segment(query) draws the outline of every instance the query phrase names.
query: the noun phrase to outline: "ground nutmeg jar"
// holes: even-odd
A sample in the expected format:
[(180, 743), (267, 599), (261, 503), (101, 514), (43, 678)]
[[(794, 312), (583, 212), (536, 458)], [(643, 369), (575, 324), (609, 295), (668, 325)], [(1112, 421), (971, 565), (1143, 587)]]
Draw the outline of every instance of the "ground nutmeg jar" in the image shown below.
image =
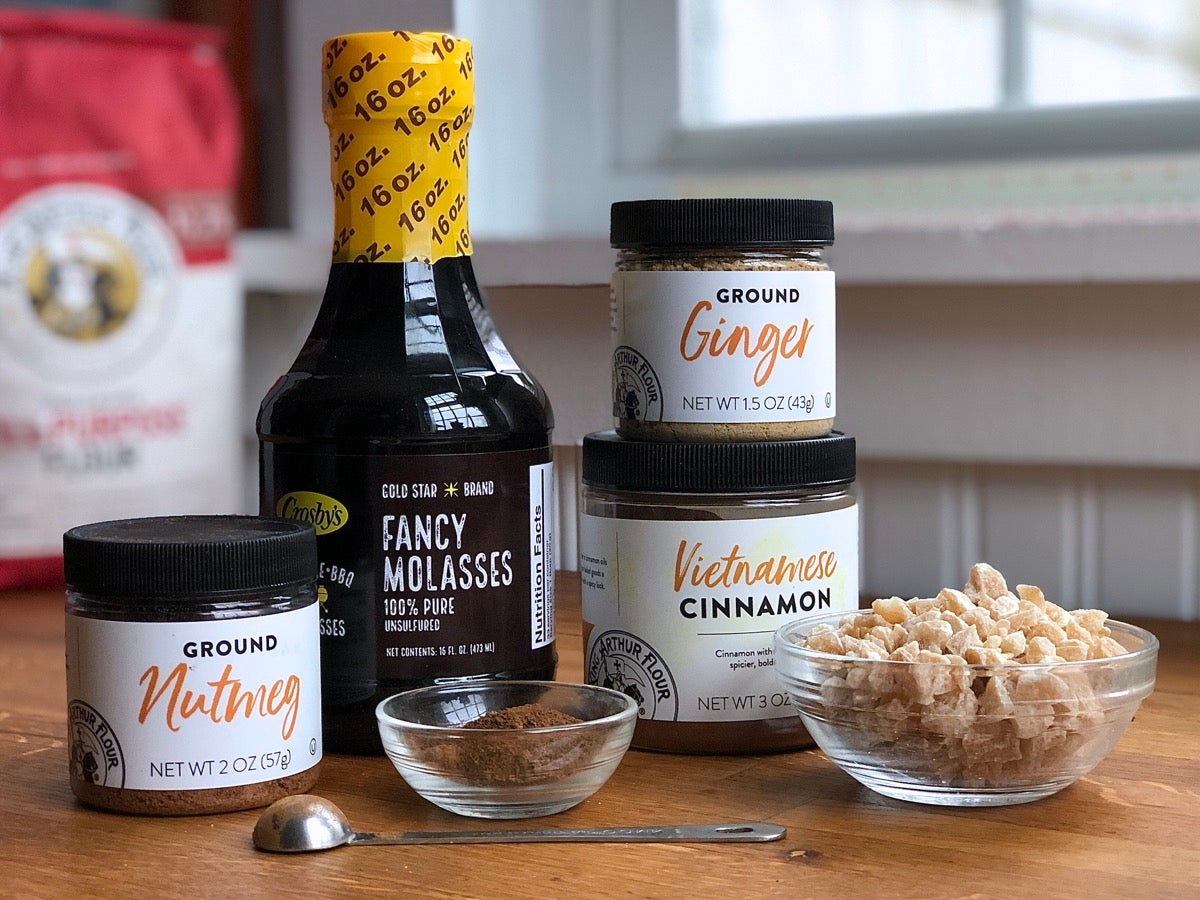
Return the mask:
[(819, 436), (832, 431), (836, 407), (834, 274), (823, 260), (823, 249), (834, 240), (832, 203), (815, 199), (715, 199), (644, 200), (613, 203), (609, 238), (619, 253), (612, 283), (613, 362), (612, 367), (614, 415), (620, 435), (651, 440), (769, 440)]
[(586, 680), (623, 691), (639, 702), (639, 717), (632, 745), (644, 749), (704, 753), (749, 753), (797, 749), (813, 744), (775, 677), (772, 637), (778, 627), (809, 614), (858, 608), (858, 513), (853, 488), (856, 464), (854, 438), (839, 433), (803, 440), (747, 442), (667, 442), (626, 439), (611, 431), (586, 436), (583, 445), (583, 507), (579, 537)]
[(71, 787), (78, 798), (92, 805), (122, 812), (161, 815), (214, 813), (263, 806), (283, 796), (306, 791), (316, 782), (322, 757), (316, 542), (312, 526), (295, 522), (235, 516), (178, 516), (102, 522), (75, 527), (64, 535), (68, 733)]

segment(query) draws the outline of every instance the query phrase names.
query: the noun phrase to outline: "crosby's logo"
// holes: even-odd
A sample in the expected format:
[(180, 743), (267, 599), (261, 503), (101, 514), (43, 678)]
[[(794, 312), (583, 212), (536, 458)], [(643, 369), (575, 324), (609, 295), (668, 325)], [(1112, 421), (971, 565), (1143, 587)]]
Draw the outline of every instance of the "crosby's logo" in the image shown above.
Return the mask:
[(338, 530), (345, 525), (349, 518), (349, 513), (346, 507), (334, 498), (319, 493), (306, 491), (297, 491), (283, 495), (276, 504), (276, 512), (280, 517), (303, 522), (312, 525), (318, 537)]
[(94, 785), (120, 788), (124, 786), (125, 776), (123, 752), (116, 735), (102, 715), (87, 703), (76, 700), (69, 705), (68, 716), (70, 761), (72, 777)]
[(639, 705), (639, 717), (645, 719), (675, 721), (678, 717), (678, 695), (673, 675), (659, 653), (646, 640), (626, 632), (613, 630), (593, 636), (587, 653), (587, 679), (589, 683), (618, 690), (633, 698)]
[(6, 210), (0, 221), (0, 341), (13, 356), (41, 376), (56, 380), (80, 380), (134, 368), (168, 332), (174, 315), (173, 295), (182, 264), (180, 245), (159, 214), (151, 207), (120, 191), (93, 185), (63, 185), (32, 192)]
[(662, 393), (658, 377), (648, 360), (634, 348), (622, 344), (613, 353), (613, 413), (615, 417), (633, 421), (661, 421), (663, 412)]

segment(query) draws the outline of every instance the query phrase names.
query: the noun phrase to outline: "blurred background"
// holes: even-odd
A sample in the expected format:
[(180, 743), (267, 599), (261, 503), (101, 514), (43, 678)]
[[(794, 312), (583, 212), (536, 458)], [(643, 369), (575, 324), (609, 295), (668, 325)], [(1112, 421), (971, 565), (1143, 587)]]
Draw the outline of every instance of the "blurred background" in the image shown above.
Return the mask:
[(471, 138), (471, 220), (478, 272), (505, 338), (550, 391), (558, 422), (560, 568), (574, 568), (578, 443), (587, 431), (610, 427), (607, 209), (612, 200), (659, 196), (806, 196), (834, 201), (838, 239), (828, 255), (838, 275), (839, 428), (859, 438), (863, 590), (915, 595), (960, 582), (970, 564), (983, 559), (1068, 606), (1099, 605), (1115, 613), (1200, 618), (1200, 419), (1192, 399), (1200, 374), (1200, 0), (583, 0), (203, 0), (117, 0), (86, 5), (130, 14), (205, 22), (225, 29), (227, 62), (239, 93), (245, 139), (239, 199), (238, 261), (247, 296), (244, 399), (246, 507), (255, 507), (254, 413), (269, 384), (289, 365), (311, 321), (326, 277), (331, 220), (327, 138), (320, 111), (319, 47), (328, 36), (355, 30), (453, 30), (475, 44), (478, 111)]

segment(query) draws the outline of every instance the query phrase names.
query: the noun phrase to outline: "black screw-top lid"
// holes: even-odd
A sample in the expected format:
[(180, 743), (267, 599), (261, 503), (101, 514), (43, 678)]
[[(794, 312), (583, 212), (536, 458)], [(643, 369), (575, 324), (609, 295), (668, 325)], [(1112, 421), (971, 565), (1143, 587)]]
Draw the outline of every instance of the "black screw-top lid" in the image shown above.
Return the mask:
[(729, 442), (678, 442), (634, 440), (620, 437), (614, 430), (586, 435), (583, 442), (582, 480), (585, 484), (606, 489), (672, 493), (735, 493), (757, 491), (807, 490), (849, 484), (854, 480), (856, 469), (856, 439), (838, 432), (822, 437), (792, 440)]
[(770, 243), (832, 244), (834, 240), (833, 206), (830, 201), (799, 199), (743, 198), (692, 199), (620, 201), (612, 204), (610, 214), (610, 243), (617, 248), (632, 248), (642, 246), (711, 246)]
[(294, 521), (242, 516), (174, 516), (108, 521), (74, 527), (63, 535), (64, 563), (67, 584), (78, 592), (99, 595), (128, 595), (170, 598), (229, 592), (258, 592), (316, 578), (318, 570), (316, 535), (311, 525)]

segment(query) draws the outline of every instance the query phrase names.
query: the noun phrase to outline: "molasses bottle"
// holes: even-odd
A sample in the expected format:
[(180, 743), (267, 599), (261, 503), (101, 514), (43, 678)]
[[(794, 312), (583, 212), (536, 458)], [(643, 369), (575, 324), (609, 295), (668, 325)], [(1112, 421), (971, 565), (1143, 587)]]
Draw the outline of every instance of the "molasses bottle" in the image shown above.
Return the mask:
[(551, 679), (555, 673), (550, 405), (541, 386), (513, 360), (492, 324), (473, 274), (467, 216), (467, 139), (473, 112), (473, 61), (469, 43), (445, 34), (388, 32), (342, 35), (323, 45), (323, 106), (330, 132), (335, 215), (332, 265), (327, 288), (313, 328), (291, 369), (268, 391), (259, 414), (261, 512), (311, 523), (318, 533), (322, 690), (327, 749), (377, 753), (381, 748), (374, 715), (376, 703), (398, 691), (455, 678)]

